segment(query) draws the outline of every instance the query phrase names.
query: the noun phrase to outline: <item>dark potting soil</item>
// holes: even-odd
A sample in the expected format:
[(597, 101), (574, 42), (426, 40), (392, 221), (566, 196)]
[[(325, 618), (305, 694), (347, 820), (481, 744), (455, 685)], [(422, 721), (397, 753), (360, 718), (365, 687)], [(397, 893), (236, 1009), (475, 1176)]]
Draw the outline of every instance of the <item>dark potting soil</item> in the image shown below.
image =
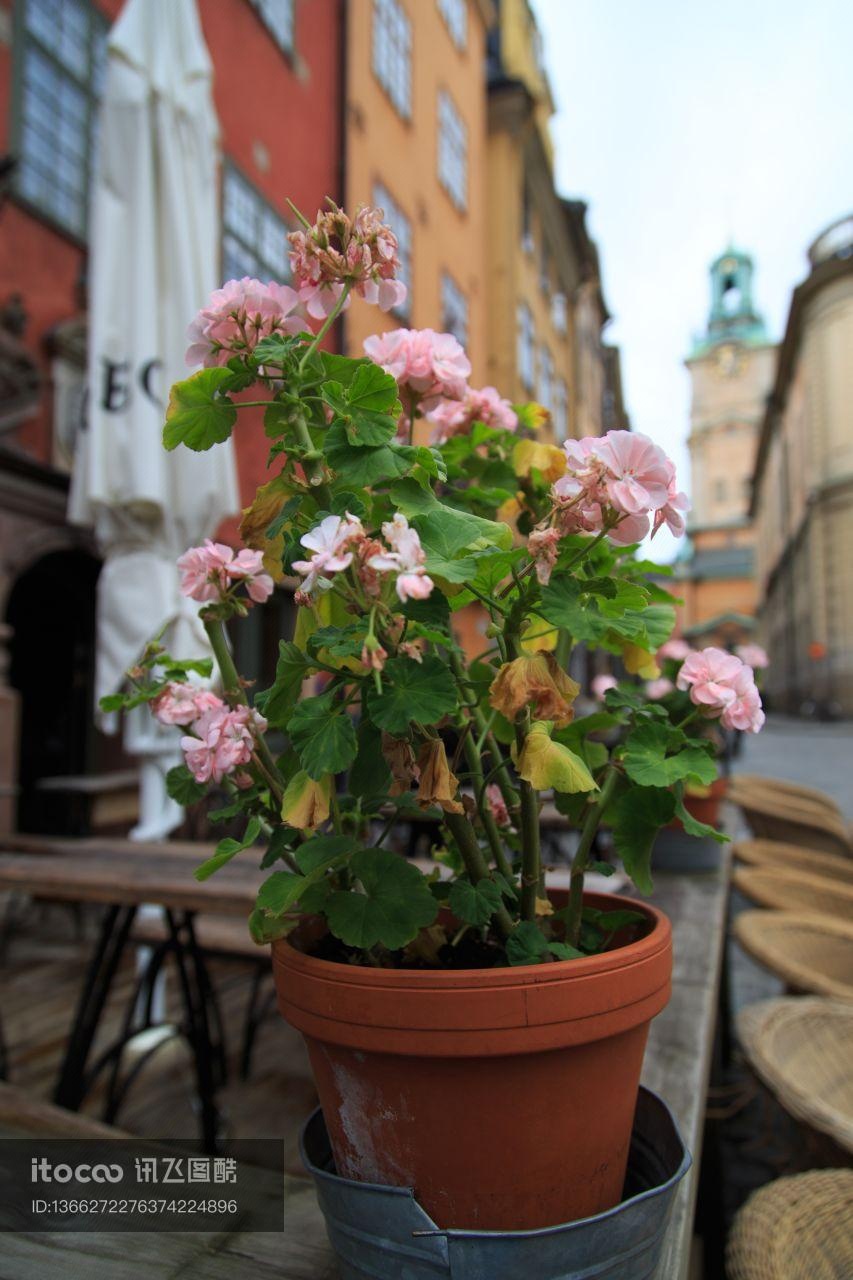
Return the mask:
[[(465, 936), (454, 948), (449, 942), (440, 947), (436, 953), (438, 963), (430, 963), (425, 958), (402, 951), (389, 952), (382, 958), (385, 962), (382, 967), (405, 970), (433, 970), (486, 969), (506, 966), (505, 955), (496, 943), (475, 937)], [(338, 963), (365, 966), (363, 952), (348, 946), (330, 934), (326, 934), (309, 952), (315, 958)]]

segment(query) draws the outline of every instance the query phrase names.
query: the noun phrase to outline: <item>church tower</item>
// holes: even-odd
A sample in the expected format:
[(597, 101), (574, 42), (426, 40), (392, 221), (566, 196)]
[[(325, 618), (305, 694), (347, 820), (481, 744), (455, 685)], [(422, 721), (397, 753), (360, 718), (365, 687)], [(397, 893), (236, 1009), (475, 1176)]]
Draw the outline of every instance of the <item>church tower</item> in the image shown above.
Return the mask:
[(765, 326), (753, 300), (753, 259), (730, 245), (710, 266), (711, 305), (705, 332), (696, 338), (686, 362), (692, 386), (689, 446), (691, 469), (692, 510), (690, 516), (688, 553), (678, 571), (685, 603), (682, 630), (697, 641), (727, 644), (740, 641), (753, 629), (756, 604), (754, 572), (754, 534), (748, 515), (758, 434), (774, 373), (776, 349), (768, 340)]

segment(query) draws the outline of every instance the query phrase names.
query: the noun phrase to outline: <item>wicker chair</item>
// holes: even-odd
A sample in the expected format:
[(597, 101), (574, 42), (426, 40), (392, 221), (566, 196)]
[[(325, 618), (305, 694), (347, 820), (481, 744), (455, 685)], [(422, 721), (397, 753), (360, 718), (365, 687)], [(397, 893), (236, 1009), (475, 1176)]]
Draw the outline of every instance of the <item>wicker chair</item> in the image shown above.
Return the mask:
[(849, 1280), (853, 1275), (853, 1170), (833, 1169), (808, 1172), (778, 1179), (755, 1192), (737, 1215), (728, 1238), (726, 1253), (726, 1273), (729, 1280)]
[(777, 841), (765, 840), (744, 840), (733, 845), (733, 854), (738, 861), (751, 865), (777, 867), (784, 870), (805, 872), (815, 876), (821, 876), (834, 882), (853, 886), (853, 859), (840, 857)]
[(733, 932), (739, 943), (750, 956), (780, 977), (794, 990), (853, 1001), (853, 924), (822, 916), (811, 915), (800, 912), (755, 910), (742, 912), (733, 922)]
[(853, 923), (853, 884), (834, 883), (825, 877), (806, 872), (763, 865), (736, 869), (733, 875), (733, 883), (744, 895), (759, 906), (782, 910), (800, 911), (820, 915), (824, 913)]
[(737, 773), (729, 777), (727, 795), (732, 799), (740, 792), (754, 793), (756, 791), (764, 791), (799, 804), (817, 808), (825, 812), (834, 813), (843, 820), (843, 814), (835, 800), (826, 793), (818, 789), (784, 780), (756, 774)]
[(840, 1147), (853, 1154), (853, 1073), (849, 1070), (853, 1056), (853, 1005), (841, 1001), (807, 997), (784, 997), (759, 1002), (742, 1009), (737, 1018), (738, 1039), (753, 1068), (794, 1118), (827, 1135)]
[(847, 826), (837, 814), (757, 788), (735, 790), (731, 798), (740, 808), (755, 837), (802, 845), (807, 848), (840, 856), (853, 857), (853, 846)]

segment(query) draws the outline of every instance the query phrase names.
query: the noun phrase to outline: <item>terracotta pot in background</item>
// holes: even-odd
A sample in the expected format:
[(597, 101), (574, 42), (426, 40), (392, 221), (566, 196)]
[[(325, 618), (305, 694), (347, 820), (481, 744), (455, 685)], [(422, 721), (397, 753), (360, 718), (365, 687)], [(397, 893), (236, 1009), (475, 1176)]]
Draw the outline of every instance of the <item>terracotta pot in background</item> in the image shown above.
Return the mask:
[(725, 777), (719, 777), (707, 787), (703, 789), (708, 794), (693, 794), (689, 789), (685, 791), (684, 804), (688, 811), (697, 821), (718, 827), (720, 806), (726, 795), (729, 780)]
[(413, 1188), (418, 1201), (439, 1226), (503, 1231), (531, 1229), (569, 1222), (610, 1208), (620, 1200), (649, 1022), (669, 1001), (671, 971), (671, 931), (667, 917), (646, 903), (611, 895), (586, 894), (585, 903), (603, 909), (627, 908), (640, 911), (650, 921), (647, 936), (605, 954), (551, 964), (482, 970), (387, 970), (352, 966), (315, 959), (284, 938), (273, 945), (273, 963), (280, 1011), (305, 1037), (338, 1171), (343, 1177)]

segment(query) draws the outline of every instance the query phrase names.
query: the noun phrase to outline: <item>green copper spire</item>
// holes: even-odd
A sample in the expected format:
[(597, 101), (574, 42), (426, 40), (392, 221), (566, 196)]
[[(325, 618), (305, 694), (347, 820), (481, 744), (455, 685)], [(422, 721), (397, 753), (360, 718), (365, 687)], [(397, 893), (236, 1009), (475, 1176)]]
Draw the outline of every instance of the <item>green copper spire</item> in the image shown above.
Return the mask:
[(737, 342), (749, 345), (764, 345), (768, 340), (763, 318), (755, 309), (752, 294), (754, 264), (752, 258), (746, 253), (730, 245), (711, 265), (711, 305), (706, 333), (695, 340), (691, 358), (705, 354), (714, 347), (725, 342)]

